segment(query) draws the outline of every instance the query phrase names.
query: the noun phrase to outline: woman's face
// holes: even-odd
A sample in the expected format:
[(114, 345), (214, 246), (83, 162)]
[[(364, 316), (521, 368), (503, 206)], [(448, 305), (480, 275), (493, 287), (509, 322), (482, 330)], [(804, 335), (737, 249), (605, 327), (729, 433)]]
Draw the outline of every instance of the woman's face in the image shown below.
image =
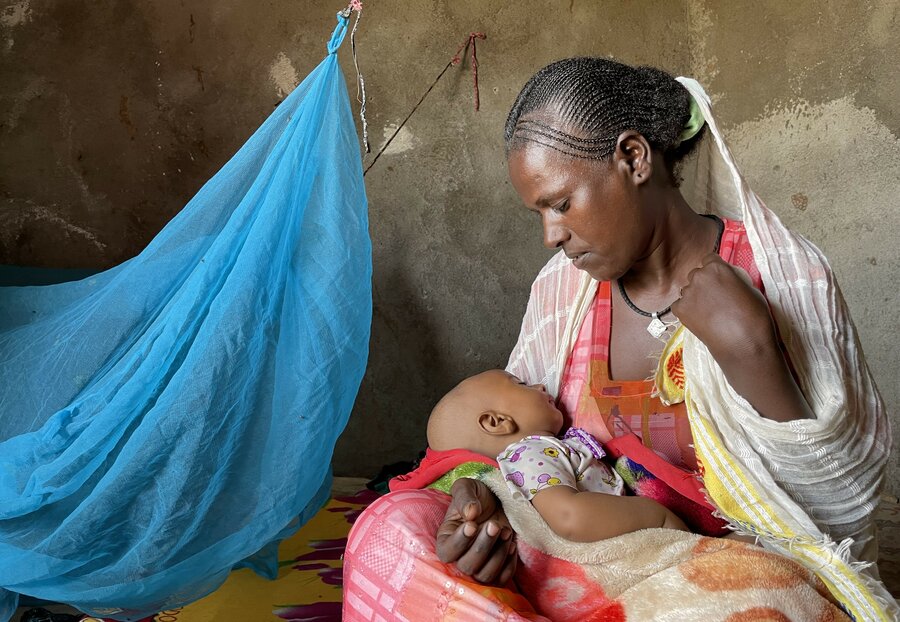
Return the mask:
[(650, 242), (650, 225), (642, 220), (647, 210), (642, 210), (632, 170), (616, 156), (603, 160), (592, 160), (571, 157), (537, 143), (529, 143), (509, 153), (508, 165), (511, 182), (528, 209), (540, 215), (543, 232), (543, 244), (549, 248), (561, 248), (577, 267), (598, 280), (607, 281), (621, 277), (643, 256)]

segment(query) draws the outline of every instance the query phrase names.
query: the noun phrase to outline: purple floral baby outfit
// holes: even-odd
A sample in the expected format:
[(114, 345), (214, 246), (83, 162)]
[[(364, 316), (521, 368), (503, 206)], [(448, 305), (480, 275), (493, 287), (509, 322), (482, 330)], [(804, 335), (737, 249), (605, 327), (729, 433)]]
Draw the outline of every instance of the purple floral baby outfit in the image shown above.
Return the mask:
[(606, 464), (600, 461), (605, 454), (599, 442), (581, 428), (570, 428), (561, 440), (551, 436), (532, 435), (509, 445), (496, 459), (515, 499), (531, 500), (539, 491), (552, 486), (565, 485), (580, 491), (599, 492), (614, 495), (623, 495), (624, 483), (620, 476)]

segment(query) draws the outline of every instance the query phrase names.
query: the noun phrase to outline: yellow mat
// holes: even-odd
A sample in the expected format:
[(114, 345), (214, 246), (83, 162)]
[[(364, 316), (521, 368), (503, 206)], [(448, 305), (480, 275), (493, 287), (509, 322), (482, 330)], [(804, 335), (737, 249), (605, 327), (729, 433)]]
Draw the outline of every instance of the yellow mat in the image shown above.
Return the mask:
[[(159, 613), (141, 622), (249, 622), (265, 621), (322, 622), (339, 622), (341, 618), (341, 604), (342, 556), (351, 525), (359, 514), (378, 495), (366, 490), (347, 496), (337, 494), (302, 528), (293, 536), (282, 543), (279, 549), (279, 574), (274, 581), (263, 579), (248, 569), (235, 570), (220, 588), (208, 596), (188, 606)], [(84, 618), (83, 622), (104, 622), (96, 618)]]

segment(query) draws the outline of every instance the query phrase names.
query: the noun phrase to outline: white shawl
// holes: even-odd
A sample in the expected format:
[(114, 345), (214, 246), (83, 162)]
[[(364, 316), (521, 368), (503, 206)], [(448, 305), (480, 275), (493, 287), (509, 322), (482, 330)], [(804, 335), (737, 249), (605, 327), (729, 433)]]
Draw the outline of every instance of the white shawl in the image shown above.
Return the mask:
[[(704, 483), (710, 499), (737, 530), (756, 535), (763, 546), (789, 556), (817, 573), (857, 620), (891, 620), (900, 617), (896, 603), (880, 582), (862, 572), (877, 555), (872, 516), (878, 502), (892, 438), (883, 405), (859, 346), (856, 331), (828, 262), (812, 243), (789, 231), (752, 191), (740, 173), (712, 115), (708, 96), (696, 80), (679, 78), (701, 108), (710, 133), (701, 145), (695, 175), (684, 188), (685, 199), (698, 211), (743, 221), (774, 317), (801, 386), (816, 419), (780, 423), (762, 418), (730, 385), (702, 342), (684, 329), (677, 333), (684, 341), (685, 397), (698, 458), (704, 467)], [(560, 252), (547, 263), (534, 282), (519, 338), (506, 368), (527, 381), (543, 383), (557, 396), (564, 366), (595, 293), (598, 283), (579, 270)]]

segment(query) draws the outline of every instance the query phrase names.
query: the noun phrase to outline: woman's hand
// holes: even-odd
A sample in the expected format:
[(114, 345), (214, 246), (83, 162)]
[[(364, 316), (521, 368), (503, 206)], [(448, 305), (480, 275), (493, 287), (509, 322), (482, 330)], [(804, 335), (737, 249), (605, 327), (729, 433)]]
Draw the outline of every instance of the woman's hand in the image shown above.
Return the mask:
[(455, 563), (459, 570), (482, 583), (504, 584), (511, 579), (515, 571), (517, 560), (514, 534), (495, 496), (483, 482), (467, 478), (459, 478), (451, 488), (452, 500), (437, 534), (436, 542), (438, 559), (446, 563)]
[(700, 266), (689, 273), (688, 282), (682, 289), (680, 298), (672, 306), (672, 311), (687, 329), (705, 344), (735, 391), (747, 400), (761, 416), (779, 422), (816, 418), (793, 376), (782, 352), (766, 300), (751, 284), (745, 274), (723, 261), (717, 254), (705, 256)]
[(672, 306), (672, 311), (686, 328), (703, 342), (718, 361), (722, 357), (739, 357), (743, 354), (769, 348), (778, 349), (777, 338), (765, 298), (750, 282), (746, 274), (722, 260), (717, 254), (711, 253), (703, 258), (700, 266), (689, 273), (688, 282), (681, 290), (681, 296)]

